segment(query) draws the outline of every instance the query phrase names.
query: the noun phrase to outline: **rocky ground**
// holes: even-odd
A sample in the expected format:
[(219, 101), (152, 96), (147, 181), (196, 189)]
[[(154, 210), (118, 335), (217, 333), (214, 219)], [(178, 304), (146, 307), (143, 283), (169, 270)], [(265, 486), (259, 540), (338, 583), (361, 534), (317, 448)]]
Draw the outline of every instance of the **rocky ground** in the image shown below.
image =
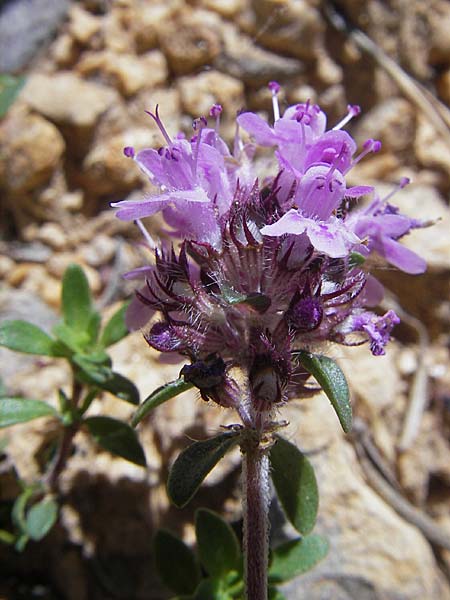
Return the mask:
[[(364, 112), (351, 131), (360, 142), (371, 136), (382, 140), (384, 149), (352, 171), (352, 181), (391, 186), (407, 175), (414, 183), (395, 197), (406, 213), (438, 222), (411, 235), (406, 243), (427, 257), (429, 270), (418, 278), (387, 270), (377, 272), (390, 291), (385, 303), (397, 306), (403, 321), (385, 358), (372, 358), (366, 349), (333, 349), (351, 383), (357, 420), (354, 434), (344, 438), (326, 399), (321, 397), (288, 406), (289, 436), (310, 454), (318, 473), (321, 498), (318, 530), (330, 538), (331, 554), (318, 568), (286, 588), (286, 597), (298, 600), (442, 600), (450, 598), (450, 377), (449, 373), (450, 273), (450, 108), (450, 4), (444, 0), (341, 0), (333, 3), (317, 0), (87, 0), (71, 3), (36, 42), (33, 35), (13, 36), (2, 48), (2, 68), (25, 72), (26, 85), (0, 125), (0, 318), (28, 318), (48, 329), (56, 321), (62, 273), (71, 261), (83, 264), (99, 305), (107, 310), (133, 291), (119, 276), (145, 260), (133, 227), (116, 220), (108, 203), (141, 195), (146, 183), (122, 152), (123, 146), (159, 146), (162, 141), (145, 112), (158, 104), (169, 131), (190, 130), (192, 118), (207, 112), (214, 101), (224, 105), (224, 131), (231, 140), (235, 111), (243, 107), (270, 113), (269, 79), (282, 83), (284, 104), (310, 100), (323, 106), (332, 123), (344, 115), (348, 103), (360, 104)], [(149, 466), (147, 471), (103, 453), (80, 434), (62, 481), (64, 500), (60, 523), (41, 544), (30, 544), (22, 556), (0, 546), (0, 599), (156, 600), (168, 597), (157, 581), (152, 565), (151, 536), (159, 526), (170, 526), (192, 542), (192, 514), (196, 506), (209, 506), (238, 521), (238, 455), (232, 455), (211, 478), (190, 507), (178, 512), (169, 506), (163, 487), (168, 464), (189, 438), (199, 439), (234, 419), (188, 393), (158, 409), (141, 430)], [(39, 455), (53, 431), (43, 420), (3, 432), (10, 439), (0, 464), (0, 500), (6, 500), (16, 493), (11, 471), (30, 481), (39, 474)], [(58, 361), (26, 359), (1, 349), (0, 374), (10, 391), (53, 401), (56, 389), (64, 384), (67, 373)], [(116, 369), (135, 380), (143, 395), (177, 375), (177, 367), (161, 366), (137, 332), (119, 343), (113, 350)], [(126, 418), (129, 407), (107, 396), (93, 407), (96, 412)], [(23, 39), (37, 45), (12, 56)]]

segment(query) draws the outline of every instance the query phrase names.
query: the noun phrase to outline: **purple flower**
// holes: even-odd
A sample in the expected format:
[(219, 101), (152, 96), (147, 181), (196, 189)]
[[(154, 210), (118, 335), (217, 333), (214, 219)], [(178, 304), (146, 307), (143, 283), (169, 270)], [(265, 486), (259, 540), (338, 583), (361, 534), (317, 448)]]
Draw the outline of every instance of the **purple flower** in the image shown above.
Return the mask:
[[(354, 212), (347, 220), (348, 226), (362, 239), (366, 239), (366, 247), (369, 252), (376, 252), (393, 265), (405, 272), (411, 274), (420, 274), (426, 270), (426, 262), (414, 252), (401, 244), (397, 241), (413, 229), (423, 227), (424, 224), (399, 213), (397, 208), (387, 203), (387, 199), (382, 200), (376, 197), (367, 208)], [(405, 178), (396, 189), (404, 187), (409, 181)], [(392, 192), (388, 197), (392, 196)]]
[[(157, 313), (161, 318), (144, 333), (148, 344), (162, 353), (185, 357), (191, 362), (183, 368), (183, 375), (200, 389), (202, 397), (239, 410), (243, 423), (255, 425), (254, 413), (271, 411), (274, 404), (304, 393), (307, 376), (294, 358), (298, 349), (313, 349), (328, 341), (349, 345), (369, 342), (373, 355), (382, 355), (398, 318), (392, 310), (380, 317), (366, 307), (378, 305), (384, 289), (366, 269), (367, 259), (374, 251), (409, 274), (424, 271), (425, 261), (399, 243), (401, 237), (422, 224), (400, 213), (384, 199), (375, 196), (367, 207), (350, 211), (350, 200), (373, 192), (372, 186), (347, 187), (346, 175), (367, 153), (379, 151), (379, 142), (368, 139), (359, 155), (354, 139), (341, 128), (360, 111), (357, 107), (349, 107), (347, 116), (333, 128), (327, 131), (326, 117), (319, 107), (308, 103), (291, 106), (280, 116), (277, 96), (280, 86), (271, 82), (275, 124), (271, 125), (252, 112), (239, 114), (232, 153), (219, 133), (221, 107), (215, 104), (209, 113), (216, 125), (211, 129), (203, 117), (194, 122), (195, 135), (189, 140), (180, 134), (172, 141), (156, 113), (152, 115), (167, 143), (159, 149), (126, 150), (159, 191), (140, 201), (124, 201), (116, 204), (118, 218), (136, 220), (155, 256), (153, 264), (130, 273), (129, 277), (145, 279), (127, 313), (127, 321), (133, 328), (141, 327)], [(177, 247), (158, 249), (139, 220), (159, 212), (180, 242)], [(258, 181), (253, 173), (254, 146), (242, 142), (239, 128), (245, 129), (259, 145), (272, 148), (279, 166)], [(249, 395), (244, 403), (234, 370), (247, 373)]]

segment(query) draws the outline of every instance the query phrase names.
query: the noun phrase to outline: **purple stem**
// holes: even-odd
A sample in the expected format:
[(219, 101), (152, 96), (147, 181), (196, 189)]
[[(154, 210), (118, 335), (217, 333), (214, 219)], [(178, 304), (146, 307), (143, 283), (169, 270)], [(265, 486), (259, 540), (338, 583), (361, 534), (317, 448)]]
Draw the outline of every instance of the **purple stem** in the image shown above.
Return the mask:
[(267, 575), (269, 546), (268, 541), (268, 513), (270, 496), (269, 489), (269, 462), (267, 451), (249, 444), (244, 450), (242, 472), (243, 492), (243, 543), (245, 566), (246, 600), (267, 600)]

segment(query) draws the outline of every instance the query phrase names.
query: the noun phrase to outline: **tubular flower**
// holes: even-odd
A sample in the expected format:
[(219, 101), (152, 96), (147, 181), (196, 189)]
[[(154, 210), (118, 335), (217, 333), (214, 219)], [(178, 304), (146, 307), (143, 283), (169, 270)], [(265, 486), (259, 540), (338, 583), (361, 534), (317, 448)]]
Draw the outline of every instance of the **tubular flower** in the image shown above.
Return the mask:
[[(367, 258), (374, 252), (407, 273), (417, 273), (426, 269), (423, 260), (398, 242), (401, 237), (422, 224), (402, 215), (378, 195), (365, 209), (349, 210), (349, 201), (374, 192), (371, 186), (347, 187), (346, 174), (366, 153), (379, 151), (378, 141), (368, 140), (359, 156), (354, 139), (341, 128), (360, 111), (351, 105), (345, 118), (334, 129), (326, 130), (326, 116), (318, 106), (307, 103), (290, 106), (281, 117), (277, 99), (278, 85), (271, 83), (275, 120), (272, 126), (251, 111), (239, 114), (234, 147), (231, 152), (219, 133), (221, 106), (213, 105), (210, 114), (216, 125), (210, 129), (205, 118), (197, 119), (193, 138), (169, 137), (156, 111), (151, 115), (167, 141), (163, 148), (141, 150), (125, 149), (125, 154), (134, 160), (160, 191), (140, 201), (125, 201), (115, 204), (118, 218), (138, 221), (159, 211), (179, 241), (176, 248), (165, 246), (156, 249), (154, 263), (129, 275), (144, 280), (129, 310), (128, 323), (137, 329), (156, 312), (160, 316), (144, 333), (148, 344), (163, 353), (174, 353), (188, 358), (189, 363), (183, 367), (182, 375), (200, 389), (202, 397), (238, 410), (244, 423), (255, 423), (252, 414), (271, 411), (273, 405), (307, 392), (305, 384), (309, 376), (295, 359), (299, 350), (310, 350), (327, 341), (350, 345), (368, 342), (373, 355), (381, 355), (398, 318), (392, 310), (380, 317), (366, 308), (380, 299), (381, 285), (363, 268)], [(242, 141), (239, 131), (244, 128), (257, 145), (273, 148), (279, 167), (258, 182), (253, 165), (254, 145)], [(247, 374), (248, 401), (242, 401), (236, 368)]]

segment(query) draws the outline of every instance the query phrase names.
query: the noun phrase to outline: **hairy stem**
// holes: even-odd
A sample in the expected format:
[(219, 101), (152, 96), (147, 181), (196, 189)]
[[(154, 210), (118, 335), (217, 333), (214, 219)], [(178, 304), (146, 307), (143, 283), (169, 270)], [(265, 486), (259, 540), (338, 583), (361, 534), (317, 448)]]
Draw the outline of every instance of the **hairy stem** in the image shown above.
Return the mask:
[(269, 491), (269, 461), (267, 452), (259, 446), (250, 446), (243, 448), (243, 468), (242, 472), (243, 490), (243, 545), (245, 561), (245, 572), (246, 594), (247, 600), (267, 600), (268, 537), (268, 512), (270, 496)]

